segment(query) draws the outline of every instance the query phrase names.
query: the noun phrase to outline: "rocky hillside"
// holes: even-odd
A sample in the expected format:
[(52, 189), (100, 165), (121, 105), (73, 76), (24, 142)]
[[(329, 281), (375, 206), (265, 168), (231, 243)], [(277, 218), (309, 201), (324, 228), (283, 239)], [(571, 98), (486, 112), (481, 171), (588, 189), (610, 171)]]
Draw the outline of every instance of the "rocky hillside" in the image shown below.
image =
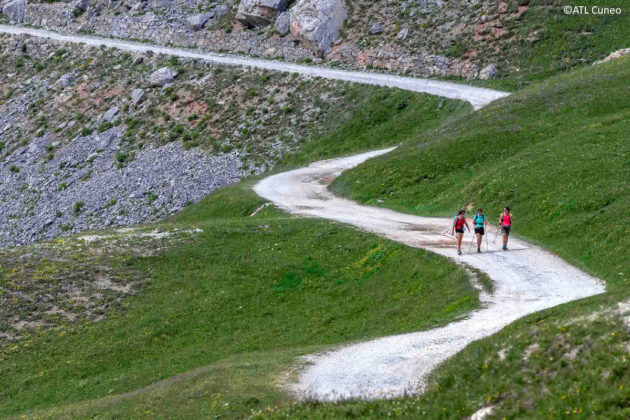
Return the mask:
[(258, 173), (274, 165), (280, 157), (296, 149), (312, 135), (325, 132), (329, 126), (317, 121), (342, 121), (361, 105), (357, 99), (367, 91), (341, 83), (303, 78), (286, 74), (238, 70), (150, 55), (132, 55), (109, 49), (67, 47), (41, 40), (6, 37), (1, 37), (0, 74), (0, 246), (14, 245), (105, 226), (127, 225), (157, 220), (201, 199), (216, 188), (236, 181), (246, 174)]
[[(396, 0), (386, 1), (326, 0), (322, 1), (306, 0), (222, 0), (212, 3), (189, 0), (78, 0), (55, 2), (27, 2), (23, 0), (4, 0), (3, 12), (6, 20), (59, 31), (146, 40), (157, 43), (196, 47), (213, 51), (226, 51), (288, 60), (323, 61), (331, 65), (365, 69), (372, 68), (421, 75), (451, 76), (486, 79), (500, 77), (523, 78), (557, 72), (602, 58), (611, 51), (626, 47), (627, 16), (564, 15), (561, 0), (514, 0), (496, 1), (474, 0)], [(588, 7), (595, 0), (586, 0)]]

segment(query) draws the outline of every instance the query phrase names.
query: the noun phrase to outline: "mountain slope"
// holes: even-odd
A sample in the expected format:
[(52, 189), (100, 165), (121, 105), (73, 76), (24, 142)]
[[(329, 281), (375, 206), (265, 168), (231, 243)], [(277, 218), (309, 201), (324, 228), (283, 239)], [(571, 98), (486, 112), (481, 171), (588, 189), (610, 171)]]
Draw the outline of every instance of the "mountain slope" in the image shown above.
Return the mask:
[[(3, 415), (26, 413), (38, 408), (51, 409), (33, 415), (60, 416), (110, 413), (130, 417), (149, 409), (176, 416), (187, 410), (203, 418), (209, 412), (242, 417), (271, 404), (290, 405), (291, 398), (276, 385), (291, 370), (297, 356), (358, 339), (436, 327), (458, 318), (479, 305), (479, 291), (471, 285), (467, 271), (441, 257), (330, 222), (293, 218), (269, 206), (250, 216), (264, 201), (243, 184), (218, 191), (202, 202), (189, 208), (148, 237), (109, 232), (55, 242), (47, 246), (35, 245), (0, 254), (0, 286), (26, 299), (21, 304), (30, 315), (40, 314), (40, 319), (27, 319), (39, 327), (16, 331), (23, 336), (0, 347), (0, 405)], [(121, 288), (132, 287), (135, 295), (93, 307), (104, 299), (77, 280), (93, 285), (109, 278)], [(74, 292), (67, 298), (62, 292), (50, 297), (58, 308), (49, 310), (42, 289), (58, 287)], [(159, 400), (152, 402), (144, 387), (182, 373), (183, 384), (176, 377), (155, 388)], [(102, 317), (73, 323), (73, 311), (81, 321), (88, 309), (97, 309)], [(0, 312), (2, 325), (10, 324), (15, 314)], [(52, 327), (40, 321), (53, 317), (52, 311), (61, 319)], [(46, 260), (38, 250), (48, 248), (56, 252)], [(83, 267), (86, 258), (99, 268), (88, 270)], [(196, 380), (204, 381), (206, 389), (195, 389)], [(77, 278), (57, 280), (55, 273)], [(114, 259), (92, 256), (106, 253)]]
[[(228, 0), (204, 4), (181, 0), (135, 2), (131, 1), (110, 2), (103, 0), (91, 0), (82, 2), (23, 2), (23, 18), (25, 24), (70, 33), (90, 33), (101, 36), (144, 40), (158, 43), (301, 61), (322, 61), (331, 65), (363, 69), (375, 68), (393, 72), (466, 78), (497, 78), (510, 81), (503, 86), (517, 87), (601, 59), (611, 51), (627, 47), (627, 28), (630, 23), (627, 11), (615, 0), (586, 0), (579, 3), (590, 13), (566, 14), (563, 7), (569, 4), (561, 0), (442, 1), (434, 0), (395, 0), (384, 2), (328, 0), (324, 4), (345, 9), (347, 18), (342, 25), (331, 24), (333, 33), (337, 32), (338, 39), (323, 51), (295, 30), (299, 17), (291, 18), (291, 10), (297, 5), (318, 4), (307, 0), (288, 2), (290, 12), (284, 14), (284, 24), (275, 25), (275, 15), (286, 8), (287, 2), (276, 2), (277, 10), (267, 10), (272, 17), (264, 24), (249, 27), (235, 19), (241, 3), (251, 4), (256, 2)], [(604, 8), (621, 8), (622, 14), (594, 14), (592, 6)], [(313, 20), (312, 25), (322, 25), (324, 20)], [(308, 7), (302, 9), (308, 15)]]
[(610, 291), (618, 291), (625, 283), (630, 256), (625, 250), (630, 246), (628, 204), (628, 181), (630, 177), (630, 143), (629, 138), (630, 92), (626, 88), (630, 81), (629, 59), (621, 59), (552, 78), (499, 101), (476, 113), (468, 115), (454, 123), (412, 138), (396, 151), (345, 173), (333, 183), (333, 189), (363, 203), (385, 206), (404, 211), (432, 215), (451, 215), (458, 209), (484, 207), (493, 222), (504, 205), (512, 206), (515, 219), (514, 233), (534, 239), (574, 263), (607, 280)]
[(531, 238), (607, 282), (607, 294), (560, 306), (522, 319), (493, 336), (470, 345), (436, 370), (425, 395), (388, 401), (351, 401), (333, 405), (313, 403), (271, 413), (272, 418), (335, 418), (348, 415), (379, 418), (395, 414), (406, 417), (466, 417), (480, 410), (491, 411), (495, 417), (557, 417), (571, 414), (602, 418), (624, 418), (629, 414), (626, 385), (630, 378), (627, 362), (630, 356), (629, 257), (628, 181), (630, 177), (630, 148), (628, 119), (630, 60), (623, 59), (551, 78), (448, 125), (413, 138), (391, 154), (372, 160), (342, 175), (333, 185), (334, 190), (366, 203), (413, 213), (450, 216), (458, 207), (475, 208), (482, 205), (494, 220), (503, 205), (511, 205), (515, 216), (514, 233)]
[[(398, 90), (372, 87), (275, 71), (223, 67), (186, 58), (153, 53), (153, 47), (135, 43), (145, 49), (132, 53), (112, 48), (63, 43), (38, 37), (0, 35), (0, 175), (0, 247), (48, 239), (103, 226), (118, 226), (159, 220), (204, 197), (215, 189), (253, 173), (263, 172), (281, 163), (294, 165), (296, 152), (305, 160), (397, 141), (393, 138), (365, 135), (366, 131), (387, 124), (394, 124), (400, 115), (411, 113), (421, 116), (421, 123), (408, 124), (407, 131), (433, 127), (452, 113), (469, 109), (463, 102)], [(477, 105), (498, 92), (442, 83), (437, 88), (449, 88), (454, 95), (461, 89), (481, 93)], [(334, 141), (357, 127), (364, 133), (351, 142)], [(426, 82), (406, 78), (414, 87), (425, 86)], [(287, 70), (288, 64), (263, 62)], [(95, 45), (112, 40), (92, 40)]]

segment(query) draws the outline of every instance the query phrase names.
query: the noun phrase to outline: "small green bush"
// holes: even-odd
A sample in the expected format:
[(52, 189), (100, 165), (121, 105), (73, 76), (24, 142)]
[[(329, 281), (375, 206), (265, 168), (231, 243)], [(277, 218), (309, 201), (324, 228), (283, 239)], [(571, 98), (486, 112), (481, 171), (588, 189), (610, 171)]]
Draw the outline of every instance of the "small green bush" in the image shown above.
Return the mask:
[(113, 125), (111, 122), (107, 121), (100, 123), (97, 129), (98, 133), (101, 133), (111, 128)]
[(81, 213), (85, 206), (85, 203), (81, 201), (80, 202), (76, 202), (73, 207), (73, 212), (75, 215)]
[(119, 151), (115, 153), (115, 159), (117, 163), (119, 168), (121, 168), (129, 159), (129, 155), (126, 153), (122, 151)]

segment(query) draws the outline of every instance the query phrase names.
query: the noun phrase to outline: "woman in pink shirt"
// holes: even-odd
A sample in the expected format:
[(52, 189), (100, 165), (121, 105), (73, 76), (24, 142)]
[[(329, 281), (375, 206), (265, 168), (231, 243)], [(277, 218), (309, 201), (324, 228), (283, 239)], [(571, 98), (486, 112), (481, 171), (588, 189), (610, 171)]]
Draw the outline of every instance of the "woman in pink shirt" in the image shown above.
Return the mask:
[(507, 245), (513, 219), (513, 217), (508, 206), (503, 208), (503, 213), (500, 217), (499, 224), (500, 222), (500, 229), (502, 234), (503, 240), (503, 245), (502, 249), (506, 251), (508, 250)]

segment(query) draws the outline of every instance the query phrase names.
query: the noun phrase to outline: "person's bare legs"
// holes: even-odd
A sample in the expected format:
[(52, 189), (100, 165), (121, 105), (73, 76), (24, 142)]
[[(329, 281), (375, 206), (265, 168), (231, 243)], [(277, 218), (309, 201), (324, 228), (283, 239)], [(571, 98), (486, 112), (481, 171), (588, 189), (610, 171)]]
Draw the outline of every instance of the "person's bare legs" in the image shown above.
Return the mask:
[(477, 239), (477, 248), (480, 249), (482, 241), (482, 236), (479, 232), (477, 235), (476, 233)]
[(463, 238), (463, 233), (457, 233), (457, 243), (458, 241), (457, 248), (457, 252), (460, 253), (461, 251), (461, 245)]

